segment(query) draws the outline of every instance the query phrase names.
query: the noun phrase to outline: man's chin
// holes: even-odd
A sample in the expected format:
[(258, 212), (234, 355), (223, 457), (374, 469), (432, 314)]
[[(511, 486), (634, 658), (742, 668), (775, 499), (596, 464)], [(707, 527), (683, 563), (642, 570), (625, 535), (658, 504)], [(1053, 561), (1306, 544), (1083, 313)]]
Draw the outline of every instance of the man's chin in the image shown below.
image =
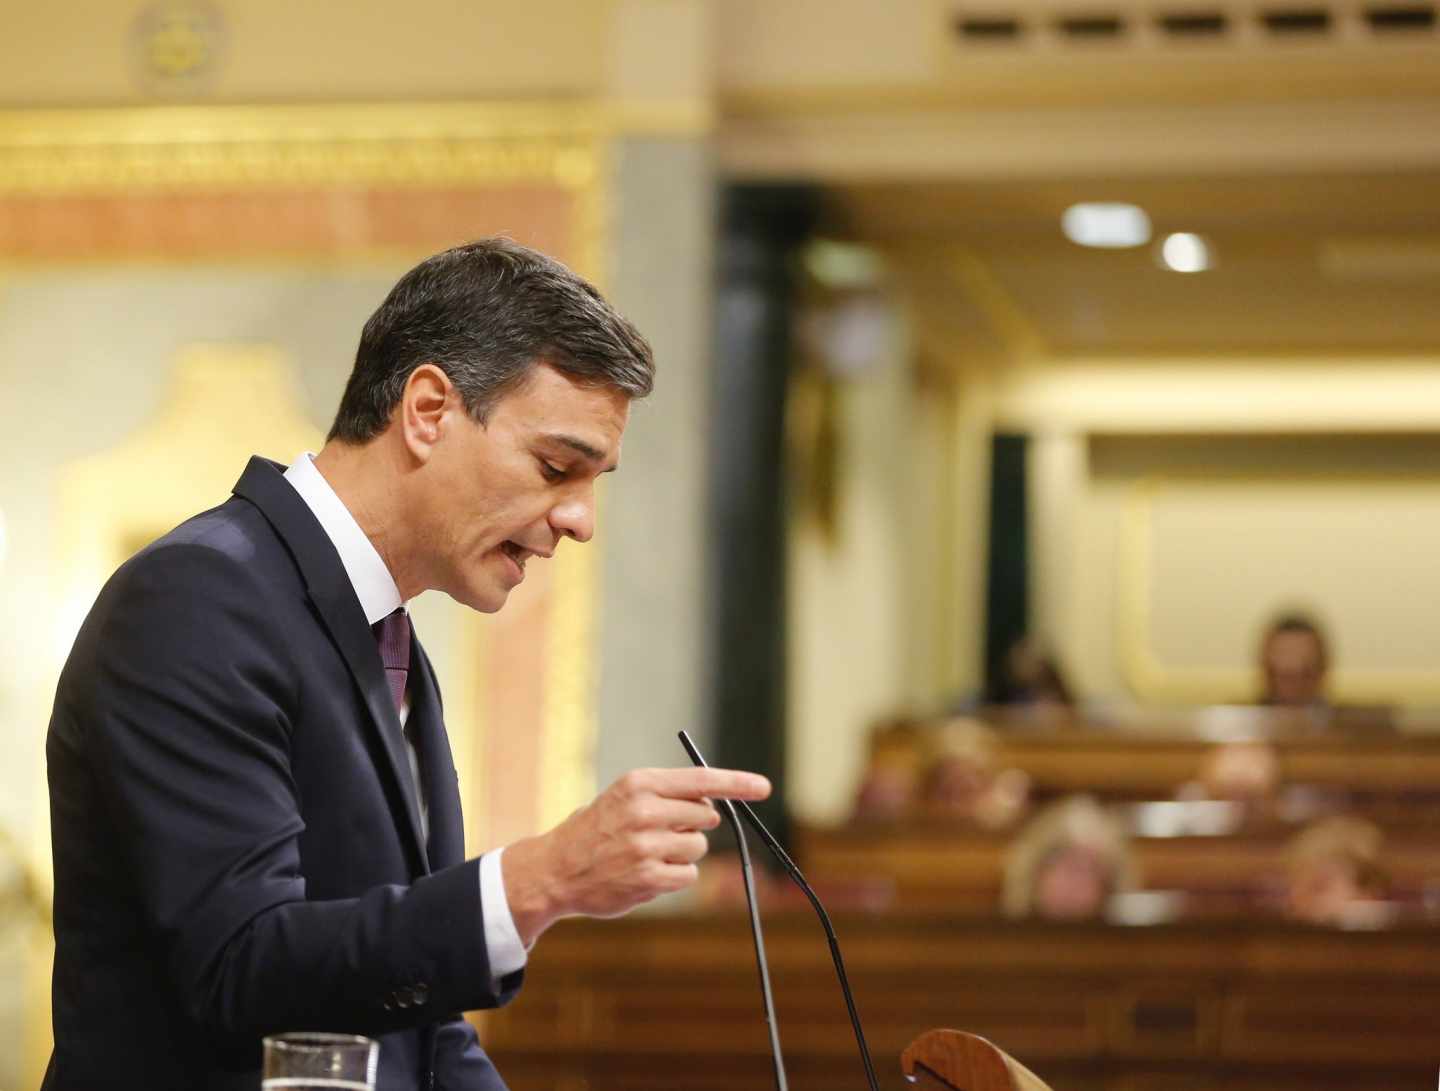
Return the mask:
[(481, 590), (466, 587), (459, 593), (452, 591), (448, 592), (451, 598), (461, 605), (480, 613), (492, 614), (498, 612), (508, 600), (510, 591), (492, 588)]

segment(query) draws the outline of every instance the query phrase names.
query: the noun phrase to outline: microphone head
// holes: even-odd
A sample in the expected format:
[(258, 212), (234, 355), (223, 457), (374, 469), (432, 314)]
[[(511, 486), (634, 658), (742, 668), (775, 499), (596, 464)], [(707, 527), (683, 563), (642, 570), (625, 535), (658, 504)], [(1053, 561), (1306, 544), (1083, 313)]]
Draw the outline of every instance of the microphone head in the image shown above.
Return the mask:
[(678, 733), (678, 738), (695, 766), (702, 767), (708, 767), (707, 763), (686, 731), (682, 729)]

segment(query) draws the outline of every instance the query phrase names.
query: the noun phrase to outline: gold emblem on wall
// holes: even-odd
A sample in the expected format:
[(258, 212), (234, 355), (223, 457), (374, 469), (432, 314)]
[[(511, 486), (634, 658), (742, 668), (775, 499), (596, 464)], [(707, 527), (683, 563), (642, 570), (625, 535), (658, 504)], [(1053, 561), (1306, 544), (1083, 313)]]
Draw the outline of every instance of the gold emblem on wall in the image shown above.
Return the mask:
[(222, 57), (225, 40), (223, 19), (218, 8), (208, 4), (176, 1), (153, 4), (138, 15), (132, 27), (133, 58), (139, 84), (149, 93), (167, 96), (194, 94), (206, 90), (213, 83)]

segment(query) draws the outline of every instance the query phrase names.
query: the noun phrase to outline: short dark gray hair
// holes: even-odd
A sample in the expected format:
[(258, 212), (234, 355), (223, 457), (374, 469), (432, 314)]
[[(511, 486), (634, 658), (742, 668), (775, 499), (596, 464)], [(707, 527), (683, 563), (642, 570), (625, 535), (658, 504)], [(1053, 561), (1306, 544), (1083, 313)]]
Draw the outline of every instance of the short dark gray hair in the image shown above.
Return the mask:
[(614, 388), (633, 399), (649, 395), (653, 385), (653, 354), (645, 338), (586, 281), (556, 260), (506, 238), (488, 238), (462, 245), (430, 257), (404, 275), (363, 327), (355, 362), (328, 438), (362, 445), (385, 430), (413, 369), (429, 362), (441, 368), (459, 390), (470, 416), (483, 424), (496, 401), (521, 384), (538, 364), (548, 364), (580, 384)]

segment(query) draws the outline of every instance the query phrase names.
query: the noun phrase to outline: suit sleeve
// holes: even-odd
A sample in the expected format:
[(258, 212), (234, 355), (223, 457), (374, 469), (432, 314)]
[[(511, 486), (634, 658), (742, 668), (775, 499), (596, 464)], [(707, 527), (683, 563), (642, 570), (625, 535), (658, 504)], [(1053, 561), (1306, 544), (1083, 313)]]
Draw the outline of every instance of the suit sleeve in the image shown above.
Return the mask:
[(435, 1028), (433, 1069), (435, 1076), (435, 1091), (507, 1091), (506, 1085), (493, 1064), (480, 1045), (474, 1027), (464, 1019), (456, 1018)]
[[(289, 763), (289, 741), (299, 690), (285, 634), (266, 618), (269, 589), (227, 543), (170, 545), (136, 559), (112, 590), (97, 639), (89, 740), (147, 925), (159, 939), (176, 991), (189, 1017), (218, 1036), (245, 1035), (297, 1028), (375, 1033), (426, 1025), (452, 1012), (502, 1004), (518, 985), (518, 976), (493, 982), (481, 929), (478, 861), (471, 860), (405, 885), (378, 887), (353, 900), (308, 902), (297, 839), (304, 826)], [(407, 1004), (394, 1002), (404, 988)]]

